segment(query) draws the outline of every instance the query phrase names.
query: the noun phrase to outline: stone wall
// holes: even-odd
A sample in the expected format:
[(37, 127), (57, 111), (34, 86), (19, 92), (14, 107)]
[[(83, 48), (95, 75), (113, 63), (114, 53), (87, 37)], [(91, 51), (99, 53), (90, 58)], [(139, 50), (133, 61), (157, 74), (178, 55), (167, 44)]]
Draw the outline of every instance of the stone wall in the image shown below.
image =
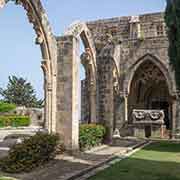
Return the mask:
[(17, 107), (16, 109), (9, 112), (4, 113), (0, 113), (0, 115), (19, 115), (26, 116), (30, 117), (31, 122), (30, 126), (36, 127), (34, 126), (40, 127), (44, 127), (45, 123), (44, 125), (45, 121), (44, 116), (44, 108), (31, 108), (21, 107)]
[[(179, 95), (177, 91), (173, 70), (169, 62), (168, 53), (168, 39), (166, 33), (166, 29), (163, 13), (154, 13), (137, 16), (120, 17), (108, 19), (93, 21), (85, 23), (75, 23), (66, 31), (64, 36), (56, 38), (58, 50), (57, 65), (57, 81), (56, 98), (57, 102), (56, 119), (56, 130), (60, 135), (65, 143), (67, 150), (78, 149), (79, 118), (78, 117), (78, 103), (80, 99), (78, 91), (78, 77), (80, 63), (78, 38), (81, 38), (85, 47), (85, 51), (81, 57), (81, 61), (85, 68), (87, 77), (86, 78), (88, 85), (84, 94), (88, 94), (88, 103), (84, 102), (84, 109), (88, 109), (90, 116), (90, 120), (94, 123), (102, 123), (108, 128), (108, 140), (112, 139), (113, 133), (116, 128), (120, 129), (121, 134), (128, 135), (133, 135), (133, 126), (130, 121), (131, 117), (131, 109), (136, 107), (130, 107), (129, 102), (131, 91), (131, 86), (134, 76), (143, 63), (149, 61), (161, 72), (167, 86), (168, 96), (168, 100), (172, 106), (171, 111), (172, 133), (180, 126), (179, 101)], [(143, 79), (138, 79), (138, 81)]]
[(81, 121), (80, 119), (81, 123), (88, 123), (90, 120), (90, 110), (89, 106), (90, 106), (88, 91), (87, 83), (88, 83), (86, 79), (82, 80), (81, 81)]
[(28, 108), (22, 107), (18, 107), (14, 110), (14, 114), (18, 115), (22, 115), (29, 116), (31, 120), (31, 125), (29, 126), (39, 126), (44, 127), (44, 108)]
[[(114, 121), (114, 126), (119, 129), (128, 122), (131, 115), (128, 111), (129, 110), (128, 103), (128, 99), (130, 91), (131, 84), (134, 74), (141, 63), (147, 60), (151, 60), (161, 70), (165, 77), (168, 85), (170, 97), (171, 96), (173, 100), (176, 95), (176, 86), (174, 78), (174, 73), (170, 65), (168, 55), (168, 39), (166, 33), (166, 28), (164, 20), (164, 13), (154, 13), (152, 14), (148, 14), (136, 16), (119, 17), (115, 18), (87, 22), (88, 28), (91, 30), (92, 36), (94, 40), (97, 53), (97, 68), (99, 73), (98, 76), (99, 109), (99, 117), (103, 123), (103, 121)], [(113, 73), (111, 73), (111, 78), (108, 74), (113, 70), (110, 67), (110, 61), (117, 68), (117, 73), (118, 81), (113, 78)], [(116, 96), (109, 94), (110, 90), (106, 90), (107, 86), (116, 87), (119, 93), (116, 93)], [(174, 112), (175, 115), (172, 118), (173, 124), (178, 124), (179, 114)], [(113, 114), (113, 120), (108, 118), (110, 110), (114, 106)], [(114, 102), (109, 102), (112, 96), (114, 96)], [(112, 78), (115, 81), (111, 84), (109, 80)], [(115, 82), (118, 82), (118, 85), (115, 85)], [(108, 103), (110, 103), (110, 107), (108, 108)], [(106, 101), (106, 96), (108, 97)], [(108, 115), (106, 117), (107, 111)]]

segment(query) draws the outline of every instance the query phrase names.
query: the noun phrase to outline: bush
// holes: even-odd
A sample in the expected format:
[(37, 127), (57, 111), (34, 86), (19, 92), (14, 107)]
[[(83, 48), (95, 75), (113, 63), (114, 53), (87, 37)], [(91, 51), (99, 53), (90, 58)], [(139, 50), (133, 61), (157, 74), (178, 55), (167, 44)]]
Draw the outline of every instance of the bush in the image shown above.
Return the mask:
[(90, 148), (98, 145), (101, 144), (104, 138), (106, 131), (105, 127), (101, 126), (103, 125), (87, 124), (83, 124), (85, 125), (80, 125), (79, 138), (80, 149), (88, 149)]
[(18, 127), (29, 126), (30, 124), (30, 117), (26, 116), (20, 116), (14, 115), (10, 116), (8, 115), (6, 116), (5, 114), (4, 116), (0, 116), (0, 128), (10, 126), (14, 127)]
[(41, 133), (37, 133), (37, 134), (29, 138), (24, 140), (23, 143), (15, 145), (11, 149), (8, 156), (4, 158), (0, 161), (0, 167), (4, 172), (13, 173), (28, 172), (37, 167), (44, 164), (45, 163), (52, 159), (53, 159), (56, 154), (56, 149), (58, 145), (59, 141), (59, 135)]
[(0, 101), (0, 113), (4, 113), (12, 111), (12, 110), (16, 109), (16, 105), (14, 104), (7, 103)]

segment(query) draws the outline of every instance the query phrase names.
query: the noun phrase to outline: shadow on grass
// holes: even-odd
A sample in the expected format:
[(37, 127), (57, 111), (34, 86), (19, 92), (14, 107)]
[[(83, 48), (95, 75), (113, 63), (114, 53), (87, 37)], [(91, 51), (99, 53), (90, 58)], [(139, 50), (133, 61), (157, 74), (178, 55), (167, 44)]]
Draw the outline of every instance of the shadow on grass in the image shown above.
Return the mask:
[(120, 162), (113, 165), (109, 168), (97, 174), (96, 176), (89, 178), (89, 180), (180, 180), (180, 163), (172, 162), (163, 162), (159, 161), (147, 160), (130, 157), (130, 158), (120, 161)]
[(158, 142), (154, 142), (150, 145), (145, 147), (144, 150), (151, 151), (163, 152), (167, 152), (172, 153), (170, 152), (174, 153), (178, 153), (179, 152), (180, 154), (180, 142), (174, 142), (164, 141), (160, 141)]

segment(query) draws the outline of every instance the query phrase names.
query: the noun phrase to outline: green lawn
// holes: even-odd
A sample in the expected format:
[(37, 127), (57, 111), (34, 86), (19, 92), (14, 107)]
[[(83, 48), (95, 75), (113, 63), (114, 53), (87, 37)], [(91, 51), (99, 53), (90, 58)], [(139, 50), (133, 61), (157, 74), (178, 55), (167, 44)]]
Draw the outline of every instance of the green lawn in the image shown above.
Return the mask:
[(180, 144), (167, 142), (161, 142), (159, 143), (155, 143), (150, 145), (139, 151), (130, 157), (119, 162), (113, 165), (109, 168), (99, 173), (95, 176), (89, 179), (90, 180), (180, 180)]

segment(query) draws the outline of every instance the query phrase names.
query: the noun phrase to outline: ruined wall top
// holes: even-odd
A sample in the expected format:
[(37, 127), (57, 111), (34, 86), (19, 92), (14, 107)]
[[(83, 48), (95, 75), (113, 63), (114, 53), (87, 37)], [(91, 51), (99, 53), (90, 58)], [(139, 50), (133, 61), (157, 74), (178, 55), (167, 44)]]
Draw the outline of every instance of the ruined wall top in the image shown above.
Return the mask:
[(145, 15), (133, 16), (126, 16), (107, 19), (93, 21), (87, 22), (88, 27), (92, 33), (95, 43), (98, 49), (99, 44), (107, 43), (109, 37), (114, 38), (112, 39), (117, 39), (120, 41), (138, 39), (152, 38), (153, 37), (166, 36), (166, 29), (164, 19), (164, 14), (165, 13), (161, 12), (160, 13), (144, 14)]

